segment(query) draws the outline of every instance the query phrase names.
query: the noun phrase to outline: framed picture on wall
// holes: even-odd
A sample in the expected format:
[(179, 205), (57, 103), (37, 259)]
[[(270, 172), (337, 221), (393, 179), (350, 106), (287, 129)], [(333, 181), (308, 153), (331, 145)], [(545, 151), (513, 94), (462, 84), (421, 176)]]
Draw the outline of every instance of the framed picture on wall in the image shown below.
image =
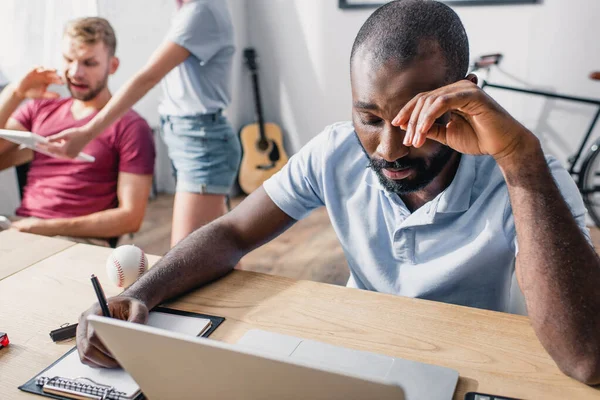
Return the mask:
[[(441, 0), (445, 3), (451, 5), (487, 5), (510, 4), (535, 4), (540, 2), (540, 0)], [(376, 8), (388, 2), (379, 0), (339, 0), (339, 8), (344, 9), (369, 8)]]

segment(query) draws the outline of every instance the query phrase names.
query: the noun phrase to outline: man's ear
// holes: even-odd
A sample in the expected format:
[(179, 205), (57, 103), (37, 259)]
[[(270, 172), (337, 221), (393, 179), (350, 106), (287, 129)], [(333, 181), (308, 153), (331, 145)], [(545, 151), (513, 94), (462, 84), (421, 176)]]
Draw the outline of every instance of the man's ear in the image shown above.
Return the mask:
[(120, 64), (120, 60), (117, 58), (118, 57), (112, 56), (109, 62), (110, 63), (109, 68), (109, 74), (114, 74), (117, 70)]
[(476, 74), (470, 73), (465, 78), (465, 79), (470, 81), (477, 85), (478, 82), (478, 78)]

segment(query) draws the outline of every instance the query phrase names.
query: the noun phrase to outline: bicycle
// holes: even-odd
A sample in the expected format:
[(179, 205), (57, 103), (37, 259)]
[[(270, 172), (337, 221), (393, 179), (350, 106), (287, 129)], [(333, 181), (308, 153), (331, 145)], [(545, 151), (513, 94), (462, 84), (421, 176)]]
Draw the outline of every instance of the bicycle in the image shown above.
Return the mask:
[[(568, 158), (568, 171), (576, 182), (590, 216), (596, 226), (600, 228), (600, 138), (598, 138), (589, 146), (579, 169), (576, 169), (578, 163), (581, 159), (591, 135), (600, 116), (600, 99), (596, 99), (566, 95), (539, 90), (535, 90), (512, 86), (495, 84), (483, 79), (481, 85), (484, 91), (486, 87), (497, 89), (575, 102), (594, 105), (598, 108), (588, 128), (579, 145), (577, 152)], [(469, 69), (473, 72), (484, 70), (488, 73), (493, 66), (498, 66), (503, 56), (502, 54), (490, 54), (479, 57)], [(600, 72), (591, 72), (590, 79), (600, 81)]]

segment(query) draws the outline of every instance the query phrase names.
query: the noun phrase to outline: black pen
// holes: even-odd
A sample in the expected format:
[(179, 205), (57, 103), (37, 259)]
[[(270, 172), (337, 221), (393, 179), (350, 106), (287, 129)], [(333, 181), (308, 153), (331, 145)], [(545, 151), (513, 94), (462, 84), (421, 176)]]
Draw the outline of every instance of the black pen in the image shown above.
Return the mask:
[(107, 301), (101, 286), (96, 276), (92, 274), (91, 277), (92, 284), (96, 293), (98, 300), (99, 303), (102, 310), (103, 316), (107, 317), (111, 317), (110, 311), (108, 307)]

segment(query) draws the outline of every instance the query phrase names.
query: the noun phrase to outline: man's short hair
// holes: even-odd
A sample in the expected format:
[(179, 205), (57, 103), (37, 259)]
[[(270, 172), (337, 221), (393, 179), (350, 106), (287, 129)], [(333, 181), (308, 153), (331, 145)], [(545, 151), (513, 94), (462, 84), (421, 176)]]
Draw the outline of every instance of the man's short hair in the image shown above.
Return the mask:
[(420, 46), (437, 43), (446, 62), (447, 74), (448, 79), (454, 81), (464, 78), (468, 72), (469, 60), (469, 43), (464, 27), (457, 14), (448, 6), (437, 1), (429, 0), (396, 0), (386, 4), (377, 9), (367, 20), (363, 25), (357, 35), (351, 53), (351, 63), (356, 52), (365, 46), (368, 55), (377, 65), (381, 65), (391, 60), (395, 61), (400, 69), (406, 67), (418, 56)]
[(85, 17), (68, 22), (65, 26), (64, 35), (74, 39), (80, 40), (84, 43), (92, 45), (100, 42), (104, 43), (108, 50), (110, 55), (114, 57), (116, 50), (116, 35), (111, 25), (106, 19), (98, 17)]

